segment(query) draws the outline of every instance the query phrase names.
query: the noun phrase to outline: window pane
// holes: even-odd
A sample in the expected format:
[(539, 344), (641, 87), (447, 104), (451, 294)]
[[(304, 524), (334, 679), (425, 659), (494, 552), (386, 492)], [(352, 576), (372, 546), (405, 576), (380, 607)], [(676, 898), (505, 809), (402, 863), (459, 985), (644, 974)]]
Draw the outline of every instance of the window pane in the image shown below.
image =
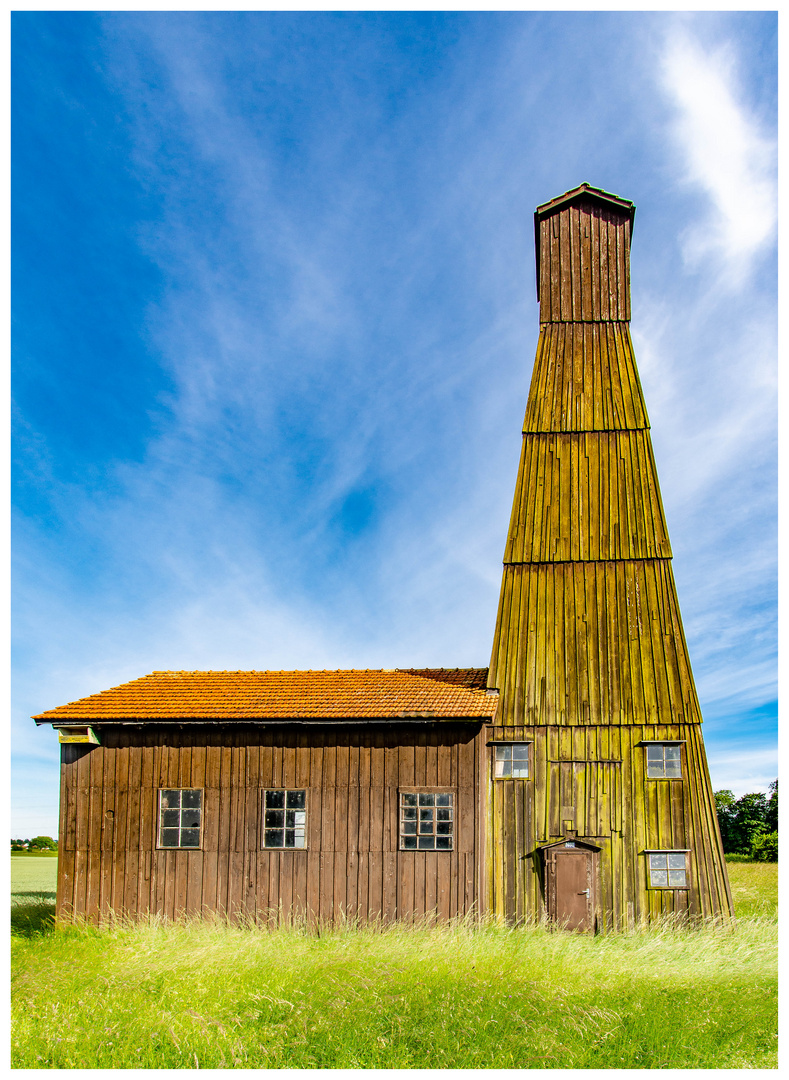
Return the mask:
[(449, 808), (440, 808), (436, 810), (437, 821), (450, 821), (452, 817), (452, 810)]
[(297, 829), (295, 831), (294, 842), (293, 846), (296, 848), (305, 848), (306, 844), (306, 839), (304, 831)]
[(650, 863), (650, 867), (653, 869), (667, 869), (667, 855), (663, 853), (654, 853), (649, 855)]
[(291, 848), (295, 846), (295, 831), (292, 829), (286, 829), (284, 835), (285, 838), (284, 843), (285, 848)]
[(452, 805), (452, 800), (453, 796), (448, 793), (443, 794), (439, 794), (435, 796), (435, 805), (441, 807), (448, 807)]
[(176, 808), (180, 806), (180, 790), (161, 790), (161, 799), (160, 806), (163, 808)]
[(192, 810), (190, 811), (182, 811), (181, 827), (184, 828), (195, 829), (199, 829), (200, 825), (200, 817), (199, 812)]
[(267, 808), (284, 808), (285, 802), (285, 792), (282, 790), (270, 790), (266, 792), (266, 802), (265, 804)]
[(663, 763), (663, 745), (656, 745), (652, 744), (647, 746), (647, 760), (651, 763)]
[(686, 874), (684, 869), (680, 870), (671, 870), (668, 872), (669, 884), (670, 886), (681, 887), (686, 887)]
[(668, 778), (681, 778), (681, 770), (680, 761), (674, 762), (666, 762), (665, 775)]
[(284, 818), (285, 812), (282, 810), (266, 810), (265, 815), (265, 826), (268, 828), (280, 828), (284, 826)]
[(201, 804), (201, 798), (202, 792), (198, 789), (186, 789), (181, 792), (181, 803), (182, 807), (195, 808), (199, 808)]
[(264, 843), (266, 847), (283, 847), (283, 831), (274, 829), (266, 829), (264, 836)]
[(432, 807), (435, 803), (436, 794), (430, 793), (418, 793), (419, 807), (428, 806)]
[(404, 821), (402, 824), (402, 831), (404, 835), (412, 834), (416, 834), (417, 830), (417, 823), (414, 821)]
[(432, 808), (420, 808), (419, 813), (419, 817), (420, 821), (432, 821), (434, 812)]
[(199, 847), (200, 832), (198, 828), (181, 829), (181, 847)]
[(672, 853), (667, 856), (667, 864), (669, 869), (685, 869), (686, 863), (686, 857), (684, 853)]
[(306, 812), (297, 810), (294, 815), (295, 821), (295, 826), (304, 828), (306, 824)]
[(180, 811), (177, 809), (163, 809), (161, 813), (161, 825), (164, 827), (177, 827), (180, 823)]
[(402, 805), (409, 807), (417, 807), (417, 795), (414, 793), (403, 793), (401, 795)]
[(417, 840), (416, 836), (403, 836), (403, 845), (404, 849), (415, 849), (417, 845)]
[(668, 883), (668, 872), (664, 870), (651, 870), (651, 884), (654, 886), (666, 886)]
[(513, 766), (512, 773), (512, 778), (528, 778), (528, 766), (527, 762), (522, 764)]
[(416, 820), (417, 816), (417, 808), (405, 807), (402, 812), (403, 820)]
[(497, 756), (495, 763), (495, 768), (494, 775), (498, 778), (503, 778), (509, 775), (509, 765), (505, 760)]
[(436, 839), (436, 849), (445, 850), (451, 850), (452, 846), (452, 838), (448, 837), (438, 836)]
[(304, 810), (306, 806), (306, 790), (292, 790), (287, 792), (287, 800), (286, 805), (288, 809), (300, 810)]
[(434, 849), (434, 839), (432, 836), (424, 837), (420, 836), (418, 841), (418, 845), (419, 849)]
[(179, 837), (179, 829), (175, 828), (161, 829), (160, 838), (161, 847), (172, 848), (178, 847)]
[(436, 828), (436, 833), (439, 835), (452, 835), (452, 824), (451, 820), (446, 822), (438, 822)]
[(512, 747), (513, 761), (518, 762), (528, 761), (529, 751), (529, 745), (527, 743), (516, 745)]

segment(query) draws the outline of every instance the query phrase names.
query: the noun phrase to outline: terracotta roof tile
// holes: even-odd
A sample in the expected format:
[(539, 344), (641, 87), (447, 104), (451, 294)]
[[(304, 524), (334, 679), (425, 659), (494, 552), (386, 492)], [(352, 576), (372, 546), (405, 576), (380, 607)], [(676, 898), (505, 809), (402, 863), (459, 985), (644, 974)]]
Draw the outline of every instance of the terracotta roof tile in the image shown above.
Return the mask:
[(483, 669), (260, 671), (160, 671), (34, 716), (38, 723), (82, 720), (88, 722), (179, 720), (388, 719), (434, 717), (438, 719), (493, 717), (497, 704), (497, 694), (484, 691)]

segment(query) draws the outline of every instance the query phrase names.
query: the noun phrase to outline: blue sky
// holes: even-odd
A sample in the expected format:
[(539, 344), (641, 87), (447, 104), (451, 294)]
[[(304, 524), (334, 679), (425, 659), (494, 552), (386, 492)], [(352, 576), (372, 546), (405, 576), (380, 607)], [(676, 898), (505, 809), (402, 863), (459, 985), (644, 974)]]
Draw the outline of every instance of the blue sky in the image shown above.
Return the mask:
[(36, 730), (29, 715), (158, 669), (487, 665), (537, 329), (532, 218), (534, 207), (584, 180), (635, 201), (632, 327), (674, 553), (674, 569), (702, 707), (713, 785), (741, 792), (764, 789), (776, 773), (776, 17), (774, 13), (16, 13), (12, 15), (14, 559), (13, 835), (55, 834), (59, 751), (51, 728)]

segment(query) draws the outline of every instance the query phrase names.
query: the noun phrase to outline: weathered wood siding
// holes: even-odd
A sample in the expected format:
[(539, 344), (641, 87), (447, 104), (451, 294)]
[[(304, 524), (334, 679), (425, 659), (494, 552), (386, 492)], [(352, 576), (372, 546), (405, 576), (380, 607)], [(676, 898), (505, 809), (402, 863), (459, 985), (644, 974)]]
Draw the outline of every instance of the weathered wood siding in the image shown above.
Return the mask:
[[(537, 210), (540, 335), (523, 429), (523, 443), (509, 529), (488, 685), (501, 693), (494, 737), (531, 742), (531, 779), (496, 780), (487, 761), (488, 837), (486, 903), (498, 915), (515, 920), (545, 914), (542, 846), (570, 836), (594, 845), (598, 879), (595, 888), (599, 926), (617, 926), (671, 910), (708, 916), (731, 913), (731, 900), (700, 730), (701, 717), (671, 567), (671, 551), (649, 432), (649, 424), (630, 337), (629, 254), (633, 207), (621, 199), (572, 192)], [(689, 889), (649, 889), (645, 848), (688, 849)], [(682, 780), (647, 780), (643, 739), (683, 739)]]
[[(479, 723), (430, 725), (188, 726), (107, 727), (101, 731), (101, 747), (62, 746), (58, 912), (96, 918), (113, 911), (133, 914), (153, 912), (169, 917), (213, 911), (262, 919), (293, 915), (325, 920), (352, 918), (406, 919), (435, 911), (443, 919), (470, 911), (476, 898), (482, 737)], [(398, 794), (400, 787), (449, 787), (456, 792), (455, 849), (451, 851), (398, 851)], [(157, 850), (158, 789), (166, 787), (203, 788), (203, 843), (200, 850)], [(261, 847), (262, 790), (268, 787), (303, 788), (307, 791), (307, 849), (267, 850)]]
[[(542, 847), (570, 834), (599, 847), (597, 900), (599, 928), (620, 928), (666, 912), (683, 912), (706, 917), (729, 913), (731, 901), (699, 726), (688, 724), (584, 726), (501, 726), (490, 729), (490, 739), (519, 739), (531, 743), (530, 779), (494, 779), (491, 747), (489, 751), (487, 800), (490, 810), (492, 843), (486, 908), (513, 922), (545, 914)], [(646, 849), (689, 849), (687, 890), (652, 889), (648, 886)], [(646, 749), (641, 740), (683, 740), (681, 779), (653, 779), (646, 776)]]
[(630, 247), (631, 225), (629, 215), (588, 198), (543, 217), (538, 221), (540, 261), (538, 269), (538, 288), (541, 321), (613, 321), (630, 319)]

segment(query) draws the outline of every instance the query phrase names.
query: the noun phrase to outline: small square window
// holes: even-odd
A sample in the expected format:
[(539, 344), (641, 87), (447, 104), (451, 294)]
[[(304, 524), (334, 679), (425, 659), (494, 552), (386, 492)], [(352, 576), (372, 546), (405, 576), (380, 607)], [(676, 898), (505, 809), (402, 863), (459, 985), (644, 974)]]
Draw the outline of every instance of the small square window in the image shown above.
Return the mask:
[(524, 743), (495, 744), (494, 751), (494, 778), (529, 778), (529, 743)]
[(651, 888), (687, 888), (687, 869), (685, 852), (654, 852), (648, 854), (649, 864), (649, 882)]
[(200, 848), (202, 816), (202, 789), (159, 789), (159, 816), (158, 847), (173, 849), (195, 849)]
[(263, 848), (305, 849), (306, 845), (306, 790), (268, 789), (264, 793), (263, 817)]
[(662, 743), (660, 744), (648, 744), (646, 748), (647, 752), (647, 778), (681, 778), (681, 745), (676, 743)]
[(400, 792), (400, 850), (452, 850), (454, 845), (454, 794), (425, 792), (413, 793)]

